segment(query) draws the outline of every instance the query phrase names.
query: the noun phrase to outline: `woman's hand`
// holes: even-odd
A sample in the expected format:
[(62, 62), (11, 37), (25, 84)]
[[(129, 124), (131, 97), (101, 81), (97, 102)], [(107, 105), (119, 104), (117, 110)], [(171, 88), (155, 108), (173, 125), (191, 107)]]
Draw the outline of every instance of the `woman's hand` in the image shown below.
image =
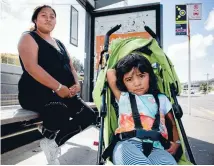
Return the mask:
[(67, 98), (72, 97), (72, 96), (70, 92), (70, 91), (67, 86), (62, 85), (61, 89), (56, 92), (55, 93), (62, 98), (66, 98), (67, 96)]
[(75, 96), (79, 91), (80, 93), (81, 88), (79, 84), (74, 84), (76, 85), (71, 86), (69, 89), (71, 96)]
[(174, 155), (177, 151), (180, 145), (181, 144), (178, 144), (174, 142), (170, 142), (171, 144), (170, 148), (166, 150), (171, 154)]

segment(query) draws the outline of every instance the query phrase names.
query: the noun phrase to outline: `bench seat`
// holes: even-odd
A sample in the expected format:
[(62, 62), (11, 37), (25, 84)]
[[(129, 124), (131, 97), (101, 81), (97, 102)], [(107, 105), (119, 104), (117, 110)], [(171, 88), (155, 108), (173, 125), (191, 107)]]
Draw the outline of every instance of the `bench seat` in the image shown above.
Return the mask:
[[(27, 121), (38, 118), (39, 116), (39, 114), (33, 111), (28, 110), (24, 109), (22, 109), (20, 105), (15, 105), (13, 106), (5, 106), (1, 107), (1, 125), (9, 124), (18, 122)], [(93, 109), (97, 108), (96, 107), (96, 105), (92, 102), (87, 102), (85, 103)]]

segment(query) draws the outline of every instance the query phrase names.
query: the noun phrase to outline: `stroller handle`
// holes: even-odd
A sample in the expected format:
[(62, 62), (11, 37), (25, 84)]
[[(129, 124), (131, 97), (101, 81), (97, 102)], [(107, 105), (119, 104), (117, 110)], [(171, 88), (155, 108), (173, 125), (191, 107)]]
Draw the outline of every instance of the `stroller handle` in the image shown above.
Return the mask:
[(105, 36), (104, 46), (104, 50), (102, 51), (107, 52), (108, 50), (109, 42), (109, 38), (111, 34), (115, 32), (119, 29), (120, 29), (121, 25), (120, 23), (119, 25), (117, 25), (108, 31)]
[(155, 33), (150, 27), (145, 25), (144, 28), (145, 29), (148, 34), (149, 32), (149, 34), (152, 38), (156, 39), (157, 43), (158, 41), (159, 47), (160, 45), (160, 41), (158, 37)]
[[(119, 28), (120, 30), (121, 24), (120, 24), (118, 25), (117, 25), (108, 31), (105, 36), (104, 41), (104, 48), (101, 52), (100, 55), (100, 59), (99, 63), (101, 66), (102, 62), (102, 58), (105, 52), (108, 52), (109, 44), (109, 39), (111, 35), (112, 34), (118, 30)], [(108, 60), (108, 57), (107, 58)]]
[(147, 32), (154, 38), (157, 39), (158, 38), (156, 34), (154, 32), (150, 27), (145, 25), (144, 28), (146, 31)]

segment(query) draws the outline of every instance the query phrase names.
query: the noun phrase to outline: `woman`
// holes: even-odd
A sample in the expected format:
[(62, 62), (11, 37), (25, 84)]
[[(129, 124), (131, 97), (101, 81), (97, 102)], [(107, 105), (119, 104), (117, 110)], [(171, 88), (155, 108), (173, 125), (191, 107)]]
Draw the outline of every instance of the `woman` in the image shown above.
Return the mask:
[(51, 37), (51, 33), (55, 26), (56, 22), (56, 13), (54, 9), (49, 6), (45, 5), (36, 8), (32, 16), (32, 21), (35, 25), (34, 30), (24, 33), (23, 34), (18, 44), (18, 49), (20, 57), (23, 73), (19, 82), (19, 100), (20, 104), (23, 108), (39, 112), (43, 122), (43, 128), (42, 133), (46, 138), (41, 141), (40, 145), (45, 154), (49, 164), (60, 164), (57, 158), (60, 152), (59, 146), (66, 142), (70, 138), (93, 123), (96, 119), (95, 112), (87, 106), (84, 103), (77, 95), (80, 90), (80, 86), (78, 82), (78, 77), (71, 60), (65, 47), (59, 40)]

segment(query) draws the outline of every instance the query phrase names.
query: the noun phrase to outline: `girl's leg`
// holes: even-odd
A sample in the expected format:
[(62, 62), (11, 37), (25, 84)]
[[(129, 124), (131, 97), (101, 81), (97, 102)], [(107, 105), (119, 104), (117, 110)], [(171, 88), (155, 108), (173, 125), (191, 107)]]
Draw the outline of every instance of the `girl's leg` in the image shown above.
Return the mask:
[(124, 141), (118, 142), (114, 149), (113, 154), (113, 163), (116, 165), (151, 165), (151, 163), (145, 155), (143, 154), (142, 149), (142, 143), (138, 141), (131, 140), (128, 140)]
[(177, 164), (173, 156), (165, 150), (161, 149), (158, 149), (154, 148), (151, 153), (148, 157), (148, 158), (153, 165), (177, 165)]

